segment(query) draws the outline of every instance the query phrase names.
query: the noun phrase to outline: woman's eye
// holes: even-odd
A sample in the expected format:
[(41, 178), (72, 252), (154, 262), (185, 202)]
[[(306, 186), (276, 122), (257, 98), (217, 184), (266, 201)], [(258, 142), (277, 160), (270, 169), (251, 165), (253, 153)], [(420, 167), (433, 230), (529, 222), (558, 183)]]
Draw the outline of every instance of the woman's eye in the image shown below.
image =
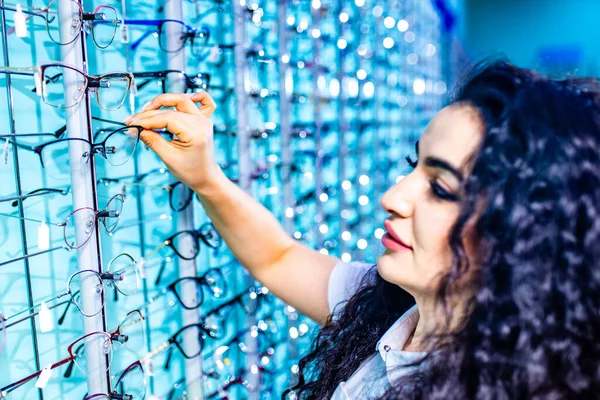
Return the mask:
[(451, 201), (456, 202), (454, 201), (458, 201), (458, 196), (449, 192), (441, 187), (436, 181), (431, 181), (431, 183), (430, 183), (433, 194), (437, 197), (443, 200)]

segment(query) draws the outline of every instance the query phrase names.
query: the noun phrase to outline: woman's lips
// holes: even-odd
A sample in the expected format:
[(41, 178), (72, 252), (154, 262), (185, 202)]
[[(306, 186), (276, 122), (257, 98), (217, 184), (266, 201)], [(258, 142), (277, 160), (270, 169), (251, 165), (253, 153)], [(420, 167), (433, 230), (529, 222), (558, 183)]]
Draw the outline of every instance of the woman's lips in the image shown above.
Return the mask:
[(387, 232), (387, 233), (383, 235), (382, 240), (382, 244), (387, 248), (393, 251), (406, 250), (413, 250), (412, 247), (404, 243), (398, 236), (393, 229), (389, 220), (384, 220), (384, 226)]

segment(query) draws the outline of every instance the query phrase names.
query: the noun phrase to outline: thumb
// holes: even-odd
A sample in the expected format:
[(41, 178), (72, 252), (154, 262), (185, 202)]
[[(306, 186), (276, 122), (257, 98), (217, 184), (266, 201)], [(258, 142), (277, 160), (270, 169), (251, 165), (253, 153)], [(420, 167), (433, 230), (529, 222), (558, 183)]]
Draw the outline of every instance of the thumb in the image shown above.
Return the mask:
[(140, 133), (140, 137), (141, 141), (158, 155), (162, 160), (172, 149), (168, 141), (158, 133), (152, 130), (146, 129)]
[(188, 96), (191, 101), (195, 103), (199, 102), (200, 104), (199, 110), (206, 118), (210, 118), (213, 114), (217, 106), (214, 100), (208, 93), (203, 91), (193, 93)]

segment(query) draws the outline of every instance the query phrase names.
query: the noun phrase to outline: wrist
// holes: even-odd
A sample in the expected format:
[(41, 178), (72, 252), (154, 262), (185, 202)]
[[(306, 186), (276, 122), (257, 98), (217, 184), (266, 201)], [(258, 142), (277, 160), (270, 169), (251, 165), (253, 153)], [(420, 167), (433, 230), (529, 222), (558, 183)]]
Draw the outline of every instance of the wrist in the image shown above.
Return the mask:
[(199, 197), (204, 198), (208, 197), (221, 187), (222, 187), (224, 183), (229, 181), (229, 180), (218, 165), (216, 165), (209, 171), (205, 172), (205, 176), (203, 178), (200, 183), (190, 187)]

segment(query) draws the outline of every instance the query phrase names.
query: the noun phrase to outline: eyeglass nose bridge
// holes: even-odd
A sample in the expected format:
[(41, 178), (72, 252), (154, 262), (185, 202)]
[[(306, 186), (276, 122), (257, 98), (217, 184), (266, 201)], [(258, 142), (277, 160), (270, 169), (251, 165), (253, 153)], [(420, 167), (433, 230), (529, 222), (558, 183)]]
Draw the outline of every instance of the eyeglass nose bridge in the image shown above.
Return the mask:
[(97, 216), (99, 218), (116, 218), (120, 217), (120, 212), (116, 210), (100, 210), (102, 211), (98, 211)]
[(99, 13), (84, 13), (82, 17), (83, 21), (102, 21), (106, 20), (106, 14), (102, 12), (97, 12)]
[(111, 340), (114, 342), (118, 342), (122, 344), (127, 343), (129, 339), (128, 335), (118, 334), (112, 334), (111, 336)]
[(125, 278), (124, 274), (123, 274), (102, 273), (100, 275), (103, 280), (111, 281), (120, 282), (125, 280)]
[(97, 92), (98, 87), (99, 88), (110, 88), (112, 83), (108, 80), (102, 79), (89, 79), (88, 86), (89, 90)]

